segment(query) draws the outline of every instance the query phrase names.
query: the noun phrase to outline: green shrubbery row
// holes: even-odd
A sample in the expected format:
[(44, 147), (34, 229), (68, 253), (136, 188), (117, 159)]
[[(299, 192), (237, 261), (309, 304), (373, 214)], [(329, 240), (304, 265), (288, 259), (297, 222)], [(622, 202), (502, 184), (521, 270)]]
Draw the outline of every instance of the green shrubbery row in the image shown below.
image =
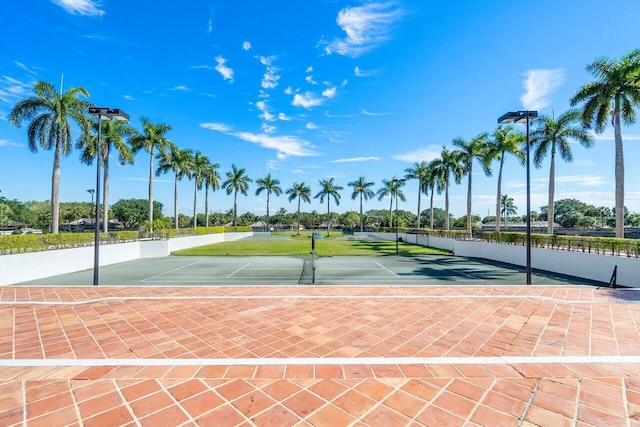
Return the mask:
[[(87, 232), (85, 233), (32, 234), (16, 235), (0, 235), (0, 255), (32, 252), (94, 245), (94, 232)], [(220, 226), (216, 227), (199, 227), (197, 228), (164, 230), (153, 237), (169, 237), (201, 235), (230, 232), (236, 231), (241, 232), (253, 231), (250, 226), (240, 227), (231, 227)], [(119, 232), (100, 233), (100, 242), (114, 243), (138, 240), (142, 237), (149, 237), (138, 231), (117, 231)]]
[[(531, 245), (535, 247), (539, 247), (555, 249), (562, 249), (593, 253), (611, 253), (617, 255), (626, 255), (630, 257), (636, 257), (640, 256), (640, 240), (636, 239), (613, 238), (559, 235), (537, 234), (531, 234)], [(526, 244), (526, 233), (504, 232), (484, 232), (483, 237), (484, 241), (501, 243), (522, 245)]]
[[(463, 239), (468, 237), (468, 234), (466, 230), (442, 230), (420, 229), (416, 229), (399, 227), (398, 230), (399, 233), (408, 233), (426, 235), (432, 235), (432, 236), (449, 238), (458, 239)], [(395, 227), (378, 227), (373, 230), (376, 232), (380, 232), (395, 233), (396, 231)]]

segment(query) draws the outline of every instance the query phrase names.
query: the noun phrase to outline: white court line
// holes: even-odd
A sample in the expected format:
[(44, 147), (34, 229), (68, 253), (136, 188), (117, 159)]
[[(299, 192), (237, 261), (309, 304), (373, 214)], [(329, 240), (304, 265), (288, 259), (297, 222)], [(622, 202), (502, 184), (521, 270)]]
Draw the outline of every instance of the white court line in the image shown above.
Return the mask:
[(150, 280), (158, 277), (164, 275), (169, 274), (169, 273), (183, 269), (199, 263), (198, 261), (192, 263), (173, 269), (148, 278), (146, 279), (141, 280), (141, 282), (145, 282), (148, 280)]
[(382, 265), (378, 262), (376, 260), (375, 264), (376, 264), (380, 267), (393, 275), (393, 276), (398, 277), (400, 277), (392, 271)]
[(239, 268), (227, 276), (225, 277), (228, 278), (229, 278), (238, 272), (242, 270), (250, 265), (250, 263), (246, 263), (245, 265)]
[(468, 365), (472, 364), (491, 365), (546, 364), (617, 364), (640, 363), (640, 356), (550, 356), (536, 357), (514, 356), (478, 357), (464, 357), (363, 357), (341, 358), (326, 357), (302, 358), (244, 358), (160, 359), (154, 358), (134, 359), (22, 359), (0, 360), (0, 367), (71, 367), (122, 366), (232, 366), (249, 365), (253, 366), (276, 365), (359, 365), (363, 364), (374, 365), (396, 364), (400, 365), (411, 364), (440, 365)]

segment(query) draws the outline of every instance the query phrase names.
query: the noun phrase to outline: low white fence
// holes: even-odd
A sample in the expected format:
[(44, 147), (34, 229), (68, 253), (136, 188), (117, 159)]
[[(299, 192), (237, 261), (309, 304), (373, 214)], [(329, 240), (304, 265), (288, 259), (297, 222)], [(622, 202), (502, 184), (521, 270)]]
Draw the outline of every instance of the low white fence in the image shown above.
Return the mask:
[[(0, 256), (0, 285), (6, 285), (85, 270), (94, 267), (94, 246), (83, 247), (18, 254)], [(177, 250), (200, 246), (225, 241), (231, 241), (261, 233), (245, 232), (236, 232), (171, 238), (167, 240), (143, 240), (116, 244), (100, 245), (100, 265), (103, 266), (143, 258), (164, 257)]]
[[(640, 258), (632, 258), (591, 253), (575, 252), (556, 249), (539, 248), (533, 247), (531, 257), (532, 268), (544, 271), (608, 283), (617, 265), (617, 284), (624, 286), (640, 287)], [(457, 256), (479, 258), (521, 266), (526, 266), (526, 247), (519, 245), (493, 243), (481, 241), (458, 240), (432, 236), (421, 236), (405, 233), (399, 233), (399, 237), (408, 242), (452, 251)], [(361, 233), (375, 238), (385, 240), (395, 240), (395, 233)]]

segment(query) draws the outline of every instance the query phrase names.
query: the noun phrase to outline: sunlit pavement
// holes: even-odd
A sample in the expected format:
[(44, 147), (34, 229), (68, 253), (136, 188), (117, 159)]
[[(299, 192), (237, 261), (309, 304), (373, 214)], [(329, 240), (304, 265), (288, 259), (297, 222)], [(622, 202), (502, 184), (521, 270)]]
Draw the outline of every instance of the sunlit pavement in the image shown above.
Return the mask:
[(592, 287), (502, 286), (409, 287), (148, 287), (0, 288), (0, 425), (74, 425), (97, 426), (120, 425), (305, 425), (328, 426), (355, 425), (598, 425), (640, 426), (640, 289), (600, 289)]

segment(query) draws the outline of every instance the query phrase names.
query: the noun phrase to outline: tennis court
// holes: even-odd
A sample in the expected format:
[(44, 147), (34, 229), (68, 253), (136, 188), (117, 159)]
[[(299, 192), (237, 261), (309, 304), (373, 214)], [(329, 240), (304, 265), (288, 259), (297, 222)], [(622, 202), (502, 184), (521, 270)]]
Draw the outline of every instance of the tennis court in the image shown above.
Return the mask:
[[(426, 255), (422, 256), (357, 256), (323, 257), (248, 256), (204, 256), (190, 257), (174, 256), (139, 260), (101, 267), (99, 284), (113, 286), (204, 286), (317, 285), (357, 285), (362, 286), (397, 285), (408, 286), (443, 285), (516, 285), (525, 283), (525, 269), (510, 265), (452, 256)], [(89, 285), (93, 283), (93, 269), (79, 272), (22, 283), (22, 285), (55, 286)], [(532, 283), (538, 285), (590, 285), (601, 286), (605, 284), (572, 277), (567, 277), (533, 270)]]

